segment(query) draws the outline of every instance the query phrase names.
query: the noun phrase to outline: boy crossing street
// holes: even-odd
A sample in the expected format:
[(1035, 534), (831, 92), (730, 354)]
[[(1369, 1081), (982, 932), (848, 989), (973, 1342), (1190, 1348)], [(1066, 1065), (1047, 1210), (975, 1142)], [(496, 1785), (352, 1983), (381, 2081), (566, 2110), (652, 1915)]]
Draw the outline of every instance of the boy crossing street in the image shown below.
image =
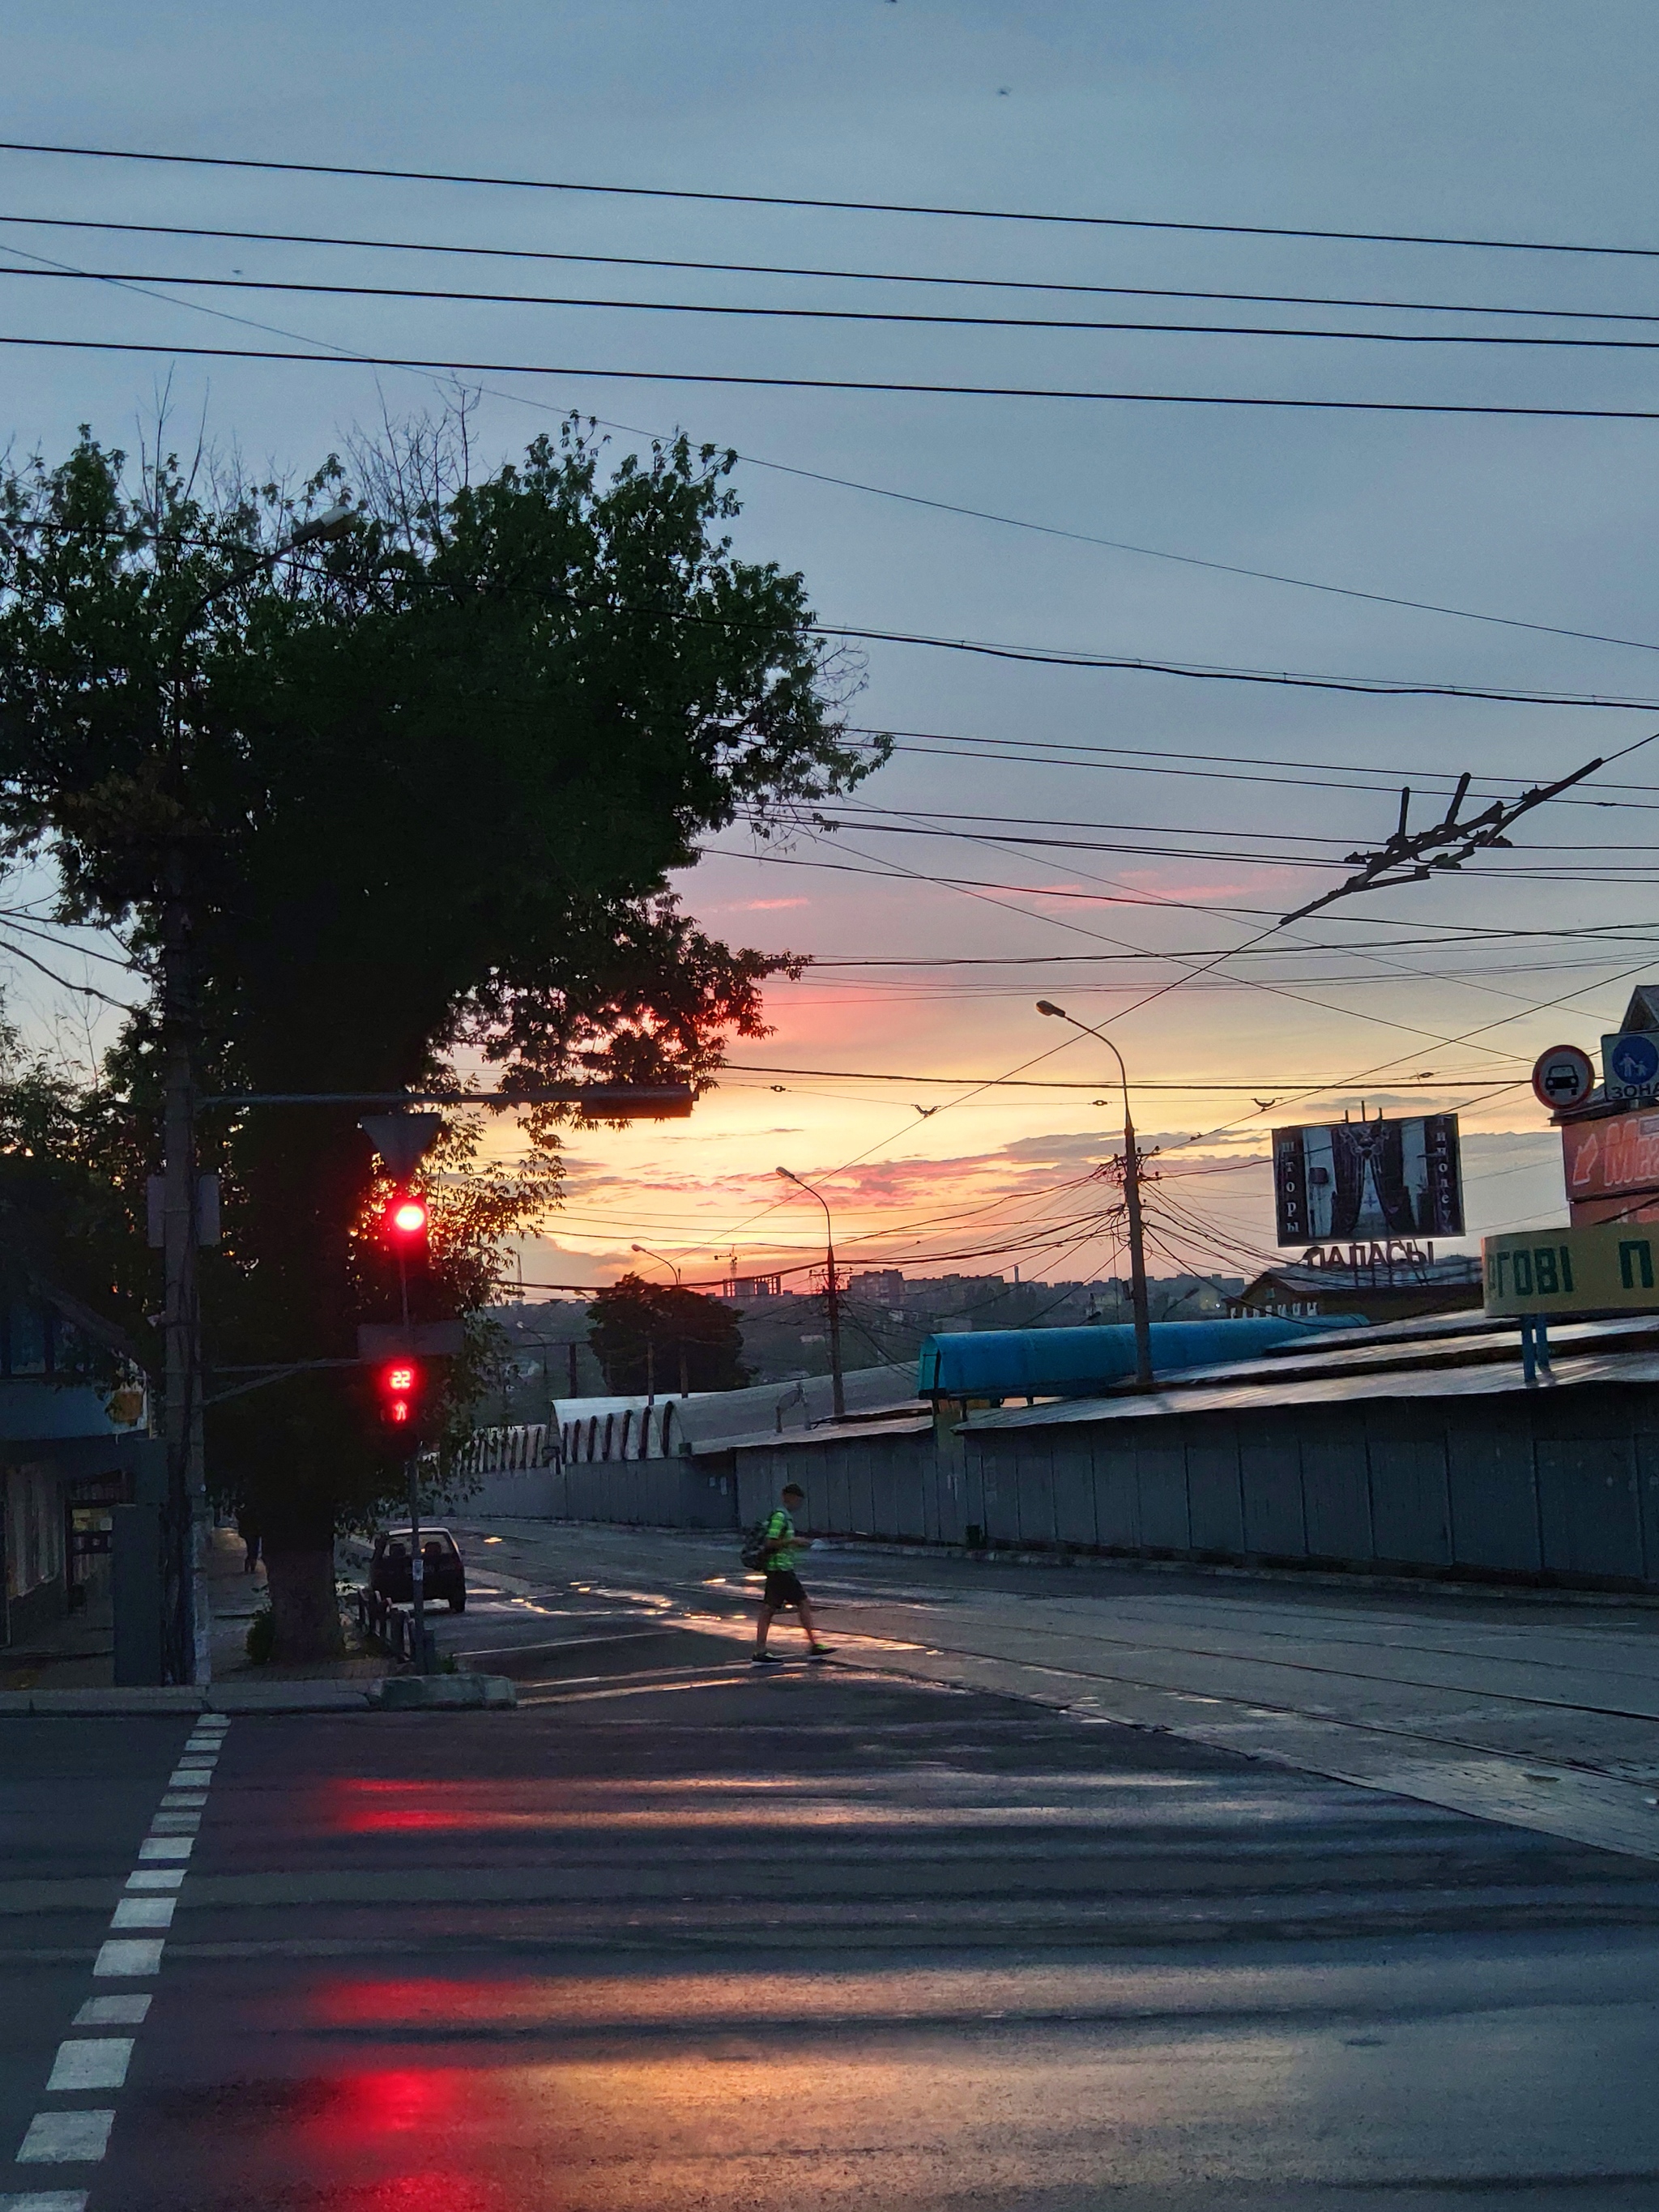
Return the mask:
[(780, 1502), (769, 1518), (765, 1529), (766, 1577), (752, 1660), (757, 1664), (783, 1663), (766, 1648), (772, 1622), (778, 1611), (793, 1607), (809, 1641), (809, 1657), (815, 1661), (829, 1656), (830, 1648), (818, 1640), (810, 1601), (795, 1570), (799, 1553), (810, 1547), (810, 1540), (797, 1534), (794, 1516), (805, 1504), (805, 1492), (793, 1482), (781, 1489)]

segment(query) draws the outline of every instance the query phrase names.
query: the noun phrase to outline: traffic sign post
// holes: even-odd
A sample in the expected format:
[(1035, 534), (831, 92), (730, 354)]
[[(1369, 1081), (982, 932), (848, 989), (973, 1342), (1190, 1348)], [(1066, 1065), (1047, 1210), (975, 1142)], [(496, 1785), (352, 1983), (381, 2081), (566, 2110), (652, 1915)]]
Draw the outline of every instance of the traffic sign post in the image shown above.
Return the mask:
[(1553, 1111), (1567, 1109), (1584, 1103), (1595, 1085), (1595, 1067), (1589, 1055), (1575, 1045), (1564, 1045), (1553, 1048), (1540, 1056), (1532, 1071), (1532, 1085), (1540, 1103)]
[(1638, 1030), (1602, 1036), (1604, 1091), (1608, 1102), (1632, 1103), (1650, 1102), (1659, 1092), (1659, 1035)]

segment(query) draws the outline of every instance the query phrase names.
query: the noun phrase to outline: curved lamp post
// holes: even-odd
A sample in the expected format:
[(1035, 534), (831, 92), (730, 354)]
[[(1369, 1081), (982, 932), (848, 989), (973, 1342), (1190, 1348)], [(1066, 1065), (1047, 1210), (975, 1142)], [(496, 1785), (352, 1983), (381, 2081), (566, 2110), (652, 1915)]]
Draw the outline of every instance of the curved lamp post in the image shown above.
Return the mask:
[(829, 1204), (819, 1191), (785, 1167), (779, 1166), (775, 1172), (816, 1200), (824, 1210), (826, 1224), (826, 1288), (832, 1387), (832, 1407), (835, 1418), (840, 1419), (846, 1414), (840, 1334), (839, 1291), (833, 1243), (833, 1231)]
[(1138, 1388), (1152, 1389), (1154, 1380), (1150, 1343), (1150, 1325), (1140, 1200), (1139, 1167), (1127, 1073), (1121, 1051), (1110, 1036), (1045, 1000), (1036, 1002), (1038, 1013), (1060, 1019), (1108, 1046), (1116, 1059), (1120, 1073), (1124, 1109), (1124, 1183), (1131, 1271), (1131, 1295)]

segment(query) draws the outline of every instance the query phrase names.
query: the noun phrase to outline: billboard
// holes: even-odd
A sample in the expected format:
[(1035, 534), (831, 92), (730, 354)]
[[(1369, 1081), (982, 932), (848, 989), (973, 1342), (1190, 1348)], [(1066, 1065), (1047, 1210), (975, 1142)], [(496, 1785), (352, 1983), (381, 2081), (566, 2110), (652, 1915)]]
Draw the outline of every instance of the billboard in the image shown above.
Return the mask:
[(1575, 1222), (1644, 1213), (1649, 1208), (1635, 1202), (1644, 1194), (1659, 1194), (1659, 1112), (1650, 1109), (1565, 1122), (1562, 1130), (1565, 1188)]
[(1272, 1133), (1278, 1243), (1297, 1246), (1351, 1240), (1462, 1236), (1464, 1227), (1457, 1116), (1437, 1115), (1395, 1121), (1382, 1120), (1281, 1128)]
[(1484, 1306), (1486, 1315), (1522, 1317), (1601, 1314), (1659, 1310), (1659, 1235), (1635, 1224), (1616, 1223), (1601, 1225), (1513, 1232), (1482, 1239)]

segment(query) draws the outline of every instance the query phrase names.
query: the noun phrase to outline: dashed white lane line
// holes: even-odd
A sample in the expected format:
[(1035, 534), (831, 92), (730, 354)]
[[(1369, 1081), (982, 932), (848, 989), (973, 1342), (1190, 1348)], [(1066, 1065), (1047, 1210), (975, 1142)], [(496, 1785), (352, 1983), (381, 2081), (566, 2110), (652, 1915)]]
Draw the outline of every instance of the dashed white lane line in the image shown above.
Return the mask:
[[(228, 1722), (227, 1716), (201, 1716), (178, 1762), (109, 1924), (112, 1930), (169, 1929)], [(92, 2163), (104, 2159), (115, 2116), (112, 2106), (49, 2108), (34, 2113), (15, 2160), (20, 2165)], [(106, 2093), (124, 2087), (137, 2039), (131, 2035), (100, 2033), (67, 2038), (59, 2044), (45, 2090), (49, 2096)], [(92, 1968), (94, 1980), (149, 1980), (159, 1973), (166, 1937), (111, 1933), (101, 1944)], [(88, 1996), (73, 2022), (77, 2028), (100, 2030), (143, 2026), (152, 2003), (149, 1991), (125, 1990)], [(86, 2190), (45, 2190), (0, 2194), (0, 2212), (86, 2212)]]
[(110, 1925), (116, 1929), (166, 1929), (171, 1926), (177, 1903), (173, 1897), (133, 1896), (123, 1898), (117, 1905)]
[(19, 2163), (84, 2163), (103, 2159), (115, 2115), (112, 2108), (84, 2108), (38, 2112), (33, 2118), (16, 2157)]
[(106, 1939), (98, 1954), (92, 1969), (95, 1978), (135, 1978), (153, 1977), (159, 1970), (163, 1948), (163, 1939)]
[(62, 2191), (33, 2191), (0, 2196), (0, 2212), (85, 2212), (88, 2192), (76, 2190)]
[(134, 2045), (133, 2037), (100, 2036), (93, 2038), (69, 2039), (60, 2043), (46, 2086), (47, 2093), (115, 2089), (124, 2086)]
[[(153, 1998), (149, 1993), (133, 1992), (95, 1996), (84, 2001), (71, 2023), (76, 2027), (140, 2026), (145, 2020)], [(0, 2198), (0, 2208), (3, 2208), (4, 2200)]]

